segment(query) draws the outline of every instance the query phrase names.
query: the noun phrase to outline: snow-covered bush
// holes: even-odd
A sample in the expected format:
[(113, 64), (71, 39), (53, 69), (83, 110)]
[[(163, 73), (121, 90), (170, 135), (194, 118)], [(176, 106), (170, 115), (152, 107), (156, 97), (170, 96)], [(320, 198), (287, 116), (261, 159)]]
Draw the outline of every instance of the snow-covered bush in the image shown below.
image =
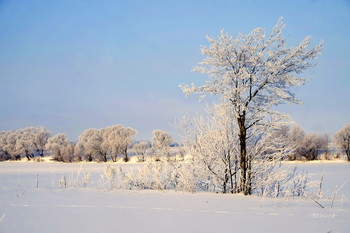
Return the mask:
[(107, 180), (109, 185), (109, 189), (111, 190), (115, 188), (116, 187), (115, 178), (116, 173), (116, 169), (111, 166), (108, 164), (106, 165), (105, 166), (104, 171), (104, 175)]
[(174, 190), (179, 191), (194, 192), (198, 191), (195, 175), (192, 171), (192, 165), (184, 163), (175, 162), (166, 160), (161, 162), (159, 161), (149, 161), (141, 168), (135, 172), (126, 172), (120, 171), (118, 174), (119, 187), (125, 189), (139, 189), (162, 190)]
[(82, 186), (85, 188), (87, 188), (90, 182), (91, 177), (91, 173), (89, 172), (84, 171), (81, 181)]
[(269, 171), (269, 175), (264, 175), (255, 180), (259, 181), (255, 183), (253, 193), (263, 196), (272, 197), (307, 197), (308, 189), (314, 185), (314, 182), (309, 182), (307, 173), (303, 172), (299, 172), (296, 168), (292, 169), (288, 169), (274, 168)]

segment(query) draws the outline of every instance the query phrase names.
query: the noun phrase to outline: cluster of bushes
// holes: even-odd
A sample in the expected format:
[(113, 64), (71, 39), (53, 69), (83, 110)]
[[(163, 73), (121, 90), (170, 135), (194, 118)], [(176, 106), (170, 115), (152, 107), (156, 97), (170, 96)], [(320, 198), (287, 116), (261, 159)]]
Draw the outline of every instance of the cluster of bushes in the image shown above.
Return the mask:
[[(204, 191), (211, 192), (222, 193), (223, 189), (222, 182), (211, 175), (198, 163), (194, 161), (186, 163), (177, 163), (170, 160), (161, 163), (153, 161), (148, 162), (138, 170), (129, 170), (125, 171), (120, 167), (106, 164), (103, 173), (99, 182), (100, 186), (109, 190), (117, 189), (138, 190), (171, 190), (189, 192), (195, 193)], [(293, 197), (298, 196), (303, 197), (307, 197), (310, 188), (315, 184), (309, 181), (306, 173), (299, 172), (295, 169), (288, 170), (276, 169), (268, 173), (270, 179), (257, 179), (252, 188), (254, 194), (261, 196), (272, 197)], [(91, 174), (84, 171), (79, 173), (75, 179), (64, 177), (60, 182), (60, 188), (72, 187), (76, 187), (80, 178), (80, 186), (86, 188), (90, 180)]]

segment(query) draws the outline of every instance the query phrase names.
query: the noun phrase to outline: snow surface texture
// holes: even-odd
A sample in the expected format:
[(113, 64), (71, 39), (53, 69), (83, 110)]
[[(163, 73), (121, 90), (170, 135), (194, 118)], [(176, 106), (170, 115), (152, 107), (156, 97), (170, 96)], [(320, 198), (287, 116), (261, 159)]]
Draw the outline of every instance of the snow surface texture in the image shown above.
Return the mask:
[[(123, 190), (115, 189), (109, 192), (108, 185), (103, 178), (105, 164), (20, 163), (14, 162), (2, 162), (0, 166), (0, 233), (53, 232), (83, 232), (87, 233), (92, 232), (160, 232), (164, 233), (177, 232), (248, 232), (252, 233), (259, 232), (279, 233), (286, 232), (324, 233), (329, 232), (350, 232), (350, 163), (331, 162), (319, 163), (303, 163), (287, 164), (286, 166), (296, 165), (299, 169), (307, 171), (311, 180), (320, 180), (323, 175), (321, 198), (314, 199), (326, 208), (321, 208), (313, 199), (271, 199), (253, 196), (206, 193), (198, 193), (194, 194), (169, 191), (164, 192), (145, 190)], [(110, 164), (114, 167), (121, 167), (125, 170), (135, 170), (143, 164)], [(313, 192), (318, 193), (318, 186)], [(340, 190), (336, 192), (339, 186), (343, 186)]]

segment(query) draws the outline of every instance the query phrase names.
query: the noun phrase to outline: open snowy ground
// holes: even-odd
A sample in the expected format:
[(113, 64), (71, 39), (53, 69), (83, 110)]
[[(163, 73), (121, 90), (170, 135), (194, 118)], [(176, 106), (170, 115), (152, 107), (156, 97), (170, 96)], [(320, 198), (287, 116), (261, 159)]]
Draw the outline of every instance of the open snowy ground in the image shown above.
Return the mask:
[[(316, 200), (326, 208), (322, 208), (310, 198), (306, 199), (270, 199), (252, 196), (213, 194), (215, 193), (199, 193), (195, 194), (170, 191), (155, 191), (117, 190), (109, 191), (105, 181), (102, 176), (105, 164), (78, 164), (1, 162), (0, 167), (0, 233), (51, 232), (86, 232), (160, 232), (164, 233), (177, 232), (247, 232), (251, 233), (258, 232), (280, 233), (285, 232), (325, 233), (330, 232), (350, 232), (350, 163), (341, 162), (305, 163), (287, 164), (286, 166), (296, 166), (301, 170), (307, 171), (312, 180), (320, 180), (324, 173), (322, 190), (324, 194), (323, 198)], [(143, 164), (112, 164), (127, 170), (137, 169)], [(83, 180), (84, 174), (92, 174), (85, 189)], [(67, 188), (62, 184), (63, 176), (66, 180)], [(343, 187), (337, 192), (339, 186)], [(313, 191), (317, 194), (317, 188)]]

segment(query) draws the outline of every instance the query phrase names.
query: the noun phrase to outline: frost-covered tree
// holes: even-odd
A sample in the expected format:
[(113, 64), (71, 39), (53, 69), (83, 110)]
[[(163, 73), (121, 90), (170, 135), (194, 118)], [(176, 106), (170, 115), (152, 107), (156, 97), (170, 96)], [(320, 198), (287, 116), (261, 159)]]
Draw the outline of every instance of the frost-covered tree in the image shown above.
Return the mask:
[(118, 140), (118, 136), (117, 138), (116, 135), (115, 131), (117, 131), (122, 127), (119, 125), (115, 125), (117, 126), (110, 126), (105, 129), (103, 136), (103, 140), (102, 147), (109, 155), (113, 162), (116, 162), (119, 152), (119, 147), (117, 146), (118, 142), (115, 140)]
[[(182, 121), (181, 128), (183, 145), (193, 164), (192, 168), (196, 171), (197, 182), (205, 185), (209, 191), (228, 193), (236, 193), (240, 192), (240, 157), (239, 138), (237, 134), (237, 125), (232, 123), (232, 113), (226, 104), (216, 104), (213, 110), (209, 110), (207, 115), (196, 117), (190, 120), (186, 119)], [(291, 150), (291, 146), (285, 144), (288, 135), (280, 133), (287, 123), (274, 116), (273, 118), (255, 128), (255, 134), (249, 140), (248, 152), (250, 156), (247, 165), (250, 172), (251, 183), (249, 191), (259, 193), (262, 187), (267, 190), (271, 183), (267, 177), (277, 173), (279, 169), (274, 169), (284, 158), (287, 151)], [(277, 174), (274, 180), (278, 180)]]
[(44, 155), (44, 150), (48, 139), (51, 135), (49, 131), (43, 127), (33, 127), (32, 130), (32, 142), (36, 150), (36, 152), (37, 150), (42, 158)]
[(45, 128), (41, 127), (28, 127), (20, 129), (4, 132), (1, 133), (0, 138), (0, 146), (6, 155), (11, 155), (15, 159), (25, 155), (29, 160), (34, 156), (35, 152), (39, 152), (42, 157), (44, 152), (44, 147), (50, 134)]
[(161, 130), (155, 130), (151, 133), (153, 133), (152, 142), (152, 148), (154, 149), (157, 156), (157, 160), (160, 160), (160, 157), (164, 157), (169, 158), (170, 154), (170, 144), (171, 144), (173, 140), (169, 133), (166, 132)]
[(124, 155), (124, 158), (127, 162), (128, 158), (127, 153), (128, 147), (132, 144), (134, 135), (136, 134), (136, 130), (120, 125), (114, 125), (106, 128), (100, 129), (87, 129), (79, 136), (78, 141), (75, 147), (75, 155), (79, 161), (83, 159), (89, 161), (97, 160), (107, 162), (107, 156), (109, 155), (113, 162), (117, 162), (117, 156), (121, 154)]
[(310, 42), (310, 37), (306, 37), (299, 45), (293, 48), (286, 45), (286, 39), (281, 35), (285, 26), (280, 18), (269, 36), (262, 28), (257, 28), (247, 35), (240, 34), (235, 40), (229, 34), (222, 31), (217, 39), (207, 37), (210, 45), (201, 47), (201, 52), (206, 58), (192, 70), (209, 75), (209, 79), (202, 86), (188, 85), (180, 85), (186, 96), (196, 92), (204, 96), (208, 94), (219, 95), (233, 114), (231, 122), (236, 125), (237, 131), (235, 132), (239, 142), (240, 181), (238, 191), (247, 195), (252, 193), (252, 160), (255, 145), (265, 136), (262, 129), (269, 125), (271, 119), (281, 117), (280, 113), (270, 110), (277, 105), (287, 103), (299, 103), (292, 91), (292, 87), (303, 85), (306, 79), (298, 75), (315, 64), (311, 61), (316, 59), (322, 48), (322, 43), (313, 48), (309, 48)]
[(146, 152), (150, 147), (149, 143), (146, 141), (142, 141), (138, 143), (133, 146), (133, 148), (138, 158), (139, 163), (140, 162), (144, 162), (145, 160), (145, 156)]
[(107, 162), (107, 151), (102, 147), (103, 141), (103, 137), (105, 129), (90, 129), (89, 136), (87, 139), (86, 143), (84, 144), (86, 153), (92, 155), (100, 161), (105, 162)]
[(296, 125), (292, 125), (289, 129), (286, 130), (287, 138), (286, 144), (289, 144), (293, 148), (288, 155), (290, 160), (313, 160), (320, 159), (320, 155), (324, 153), (327, 158), (328, 150), (328, 139), (327, 135), (307, 134), (304, 131), (300, 126)]
[(27, 158), (30, 159), (31, 156), (33, 156), (34, 152), (39, 152), (40, 156), (43, 157), (44, 155), (44, 148), (50, 135), (50, 132), (43, 127), (29, 127), (18, 130), (17, 129), (18, 140), (18, 144), (23, 144), (18, 147), (22, 147)]
[(10, 154), (9, 155), (7, 151), (3, 150), (2, 146), (1, 148), (0, 146), (0, 161), (5, 161), (11, 159), (11, 155)]
[(328, 144), (327, 146), (328, 142), (326, 135), (321, 136), (316, 134), (306, 134), (303, 141), (299, 148), (300, 155), (305, 157), (308, 160), (315, 160), (319, 158), (319, 156), (322, 152), (327, 150)]
[(34, 158), (34, 146), (32, 142), (31, 136), (29, 128), (22, 128), (24, 129), (19, 129), (13, 132), (15, 139), (15, 154), (18, 155), (26, 156), (29, 161), (33, 156)]
[(288, 139), (286, 143), (290, 143), (289, 144), (294, 146), (294, 148), (288, 155), (290, 160), (300, 160), (300, 154), (299, 149), (302, 144), (303, 144), (304, 140), (304, 138), (306, 134), (302, 128), (298, 125), (293, 125), (287, 130), (286, 134), (288, 135)]
[(341, 129), (337, 132), (335, 133), (334, 138), (334, 142), (347, 156), (348, 161), (350, 161), (350, 123), (348, 123)]
[(238, 183), (237, 180), (237, 173), (239, 170), (239, 161), (237, 157), (237, 139), (233, 133), (235, 125), (231, 125), (231, 119), (227, 115), (226, 109), (224, 105), (216, 105), (214, 109), (208, 109), (206, 115), (196, 117), (192, 119), (184, 118), (179, 126), (179, 129), (182, 134), (182, 140), (183, 146), (187, 154), (191, 156), (189, 159), (193, 164), (192, 170), (195, 170), (197, 174), (195, 176), (199, 178), (201, 183), (205, 183), (205, 185), (209, 191), (221, 192), (225, 193), (230, 192), (236, 192)]
[(122, 125), (114, 125), (106, 128), (103, 135), (103, 141), (102, 148), (106, 151), (107, 151), (111, 158), (113, 162), (117, 162), (117, 156), (121, 154), (122, 155), (124, 155), (124, 161), (128, 161), (129, 160), (128, 155), (128, 149), (132, 144), (137, 131), (129, 127), (126, 127)]
[(96, 151), (93, 144), (95, 143), (95, 141), (90, 139), (92, 138), (98, 133), (95, 133), (99, 130), (95, 129), (87, 129), (83, 131), (83, 132), (79, 137), (77, 142), (75, 146), (75, 156), (77, 159), (78, 160), (85, 160), (90, 162), (94, 160)]
[(45, 146), (46, 150), (48, 150), (51, 154), (52, 155), (54, 160), (65, 162), (72, 162), (73, 158), (74, 150), (73, 152), (73, 147), (70, 142), (66, 135), (62, 133), (59, 133), (54, 136), (49, 138)]
[(20, 157), (22, 156), (17, 154), (16, 145), (17, 139), (15, 130), (10, 130), (12, 131), (6, 131), (1, 133), (0, 136), (0, 146), (4, 152), (4, 154), (8, 155), (11, 158), (16, 160), (22, 158)]

